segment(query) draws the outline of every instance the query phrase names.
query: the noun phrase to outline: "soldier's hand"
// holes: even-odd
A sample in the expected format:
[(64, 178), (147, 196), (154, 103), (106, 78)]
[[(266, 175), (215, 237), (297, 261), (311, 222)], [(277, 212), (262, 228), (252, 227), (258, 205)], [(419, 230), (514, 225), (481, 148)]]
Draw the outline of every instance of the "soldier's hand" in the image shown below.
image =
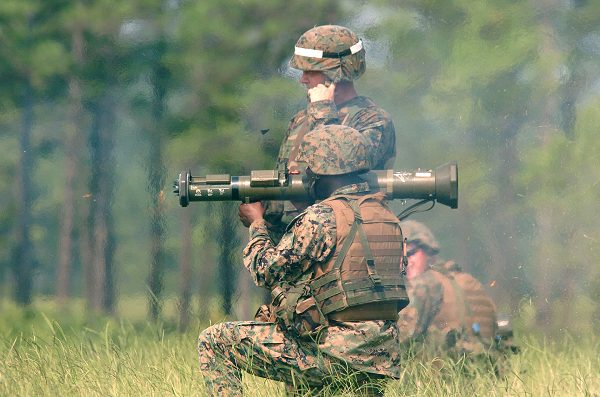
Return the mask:
[(311, 102), (314, 102), (328, 100), (334, 101), (335, 86), (334, 82), (327, 84), (320, 84), (308, 90), (308, 94)]
[(263, 219), (265, 210), (261, 202), (256, 202), (252, 203), (246, 204), (241, 204), (239, 208), (239, 215), (240, 221), (245, 225), (243, 226), (249, 227), (251, 223), (257, 220)]

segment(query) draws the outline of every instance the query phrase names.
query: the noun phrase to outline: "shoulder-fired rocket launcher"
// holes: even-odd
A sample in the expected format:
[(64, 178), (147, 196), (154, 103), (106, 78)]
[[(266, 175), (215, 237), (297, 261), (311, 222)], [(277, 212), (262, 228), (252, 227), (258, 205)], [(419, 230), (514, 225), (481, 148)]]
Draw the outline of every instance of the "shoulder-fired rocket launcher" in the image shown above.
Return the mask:
[[(286, 169), (278, 170), (253, 170), (249, 176), (232, 176), (227, 174), (211, 175), (200, 177), (192, 176), (190, 171), (180, 173), (174, 185), (174, 193), (179, 196), (180, 206), (187, 207), (190, 201), (234, 201), (251, 202), (263, 200), (273, 200), (310, 201), (308, 193), (305, 175), (288, 173)], [(406, 171), (384, 170), (373, 170), (361, 175), (364, 180), (368, 182), (371, 190), (385, 192), (388, 199), (417, 199), (441, 203), (451, 208), (457, 208), (458, 202), (458, 175), (456, 163), (450, 163), (438, 167), (434, 170), (423, 170), (419, 169)]]

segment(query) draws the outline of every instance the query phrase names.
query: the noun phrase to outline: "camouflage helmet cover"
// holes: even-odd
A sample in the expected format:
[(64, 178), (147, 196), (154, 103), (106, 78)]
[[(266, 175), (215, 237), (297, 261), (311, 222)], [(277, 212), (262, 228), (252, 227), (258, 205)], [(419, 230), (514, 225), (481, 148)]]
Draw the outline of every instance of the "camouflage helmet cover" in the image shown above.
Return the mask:
[(435, 255), (439, 252), (439, 245), (433, 234), (427, 226), (420, 222), (411, 220), (401, 222), (401, 226), (404, 236), (407, 238), (408, 242), (416, 245), (429, 251), (428, 254)]
[(357, 80), (366, 70), (365, 53), (362, 41), (350, 29), (336, 25), (324, 25), (312, 28), (303, 34), (296, 43), (294, 56), (290, 61), (290, 67), (305, 71), (321, 71), (331, 80), (336, 83), (345, 80)]
[(367, 138), (355, 129), (347, 126), (339, 125), (325, 125), (316, 128), (305, 135), (299, 149), (299, 160), (307, 163), (313, 173), (320, 175), (340, 175), (355, 172), (369, 170), (371, 166), (368, 151), (370, 147)]

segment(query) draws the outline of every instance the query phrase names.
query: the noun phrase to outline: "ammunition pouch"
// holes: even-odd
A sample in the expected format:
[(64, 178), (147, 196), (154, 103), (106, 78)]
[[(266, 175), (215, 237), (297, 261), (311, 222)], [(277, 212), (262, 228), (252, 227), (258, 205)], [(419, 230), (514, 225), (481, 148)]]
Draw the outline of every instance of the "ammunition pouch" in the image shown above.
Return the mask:
[(329, 325), (327, 318), (323, 313), (311, 293), (309, 286), (306, 284), (300, 284), (286, 289), (279, 287), (274, 288), (272, 292), (273, 301), (271, 305), (274, 317), (281, 328), (295, 336), (303, 338), (306, 337), (316, 337), (318, 333)]
[(398, 314), (401, 309), (396, 302), (375, 302), (356, 306), (350, 307), (340, 311), (329, 314), (328, 319), (341, 322), (364, 321), (387, 320), (398, 321)]

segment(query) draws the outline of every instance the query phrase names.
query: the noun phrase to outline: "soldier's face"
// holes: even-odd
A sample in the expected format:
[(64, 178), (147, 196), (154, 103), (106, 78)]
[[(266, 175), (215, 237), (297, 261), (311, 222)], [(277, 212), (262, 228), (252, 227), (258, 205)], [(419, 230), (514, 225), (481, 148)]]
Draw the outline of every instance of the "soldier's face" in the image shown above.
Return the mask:
[(408, 265), (406, 271), (406, 275), (409, 280), (414, 278), (418, 276), (424, 272), (427, 267), (428, 259), (427, 255), (424, 250), (415, 245), (409, 244), (407, 253), (408, 259)]
[(300, 79), (300, 83), (304, 85), (308, 89), (314, 88), (319, 84), (324, 84), (329, 81), (329, 80), (322, 71), (303, 71), (302, 75)]

